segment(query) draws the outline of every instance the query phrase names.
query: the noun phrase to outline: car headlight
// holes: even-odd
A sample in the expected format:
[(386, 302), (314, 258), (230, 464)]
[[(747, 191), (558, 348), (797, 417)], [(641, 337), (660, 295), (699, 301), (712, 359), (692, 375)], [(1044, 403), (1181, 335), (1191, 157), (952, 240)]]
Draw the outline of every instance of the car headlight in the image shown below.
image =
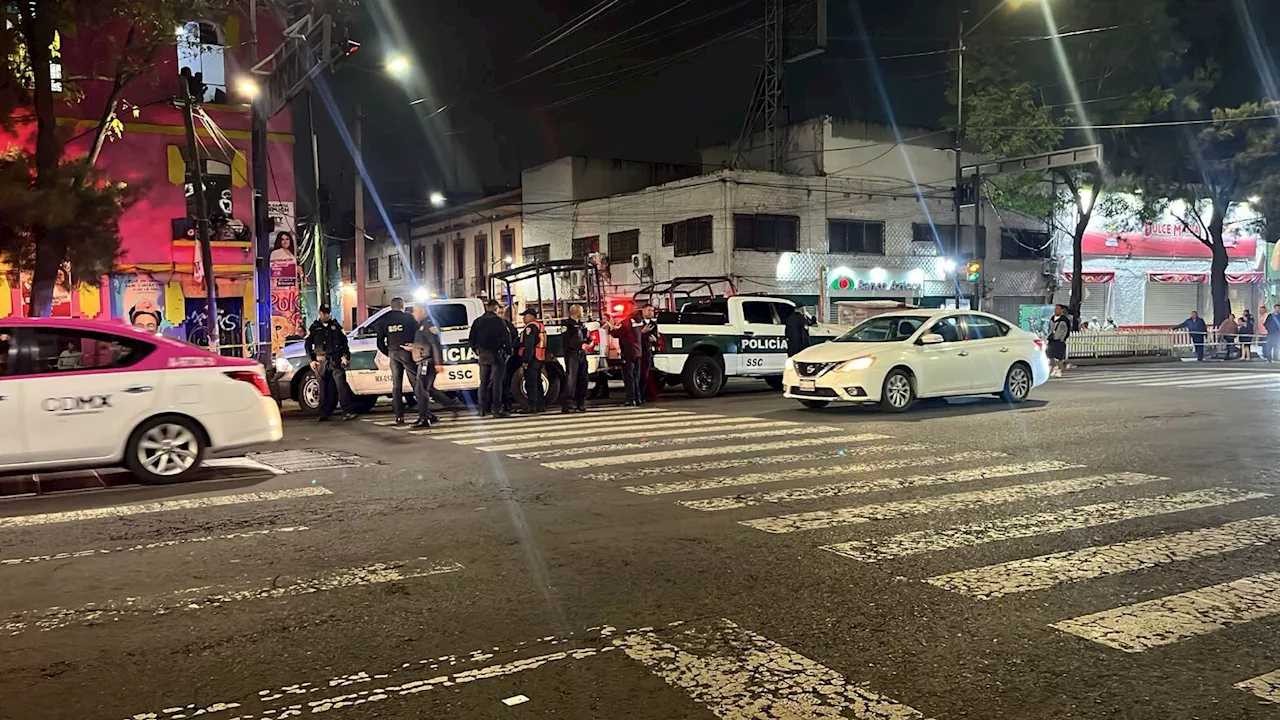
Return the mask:
[(870, 367), (874, 362), (874, 357), (864, 356), (849, 361), (840, 366), (839, 371), (846, 372), (864, 370)]
[(286, 358), (277, 356), (274, 361), (275, 371), (280, 374), (287, 374), (293, 371), (293, 367)]
[(784, 364), (784, 369), (789, 370), (794, 369), (794, 362), (792, 358), (787, 358)]

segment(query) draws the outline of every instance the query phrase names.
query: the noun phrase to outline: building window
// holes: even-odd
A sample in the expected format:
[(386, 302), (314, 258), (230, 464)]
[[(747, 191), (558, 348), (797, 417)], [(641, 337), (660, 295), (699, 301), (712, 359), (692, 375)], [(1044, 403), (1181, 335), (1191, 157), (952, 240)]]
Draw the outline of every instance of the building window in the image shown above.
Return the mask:
[[(943, 253), (947, 255), (954, 255), (962, 257), (975, 257), (974, 230), (972, 224), (962, 226), (960, 235), (961, 241), (960, 247), (956, 248), (955, 239), (955, 229), (954, 224), (936, 224), (931, 226), (927, 223), (912, 223), (913, 242), (926, 242), (931, 244), (935, 242), (934, 235), (935, 231)], [(979, 232), (982, 237), (986, 238), (986, 227), (979, 227)]]
[(501, 259), (511, 258), (514, 263), (514, 231), (509, 229), (505, 229), (500, 232), (500, 237)]
[(678, 257), (709, 253), (713, 252), (713, 227), (712, 216), (709, 215), (662, 225), (663, 241), (663, 246), (674, 246), (674, 255)]
[(411, 247), (411, 253), (413, 261), (413, 268), (416, 279), (420, 282), (424, 282), (427, 274), (427, 254), (425, 246)]
[(379, 282), (379, 257), (367, 258), (367, 273), (366, 280), (369, 282)]
[(435, 243), (433, 250), (433, 255), (436, 285), (437, 290), (443, 293), (444, 289), (445, 271), (445, 263), (444, 246), (440, 243)]
[(488, 240), (487, 235), (482, 233), (475, 236), (474, 241), (474, 255), (476, 270), (476, 282), (477, 290), (486, 288), (488, 273), (491, 266), (488, 255)]
[(526, 263), (531, 263), (548, 262), (550, 259), (550, 244), (545, 244), (536, 246), (526, 247), (523, 250), (524, 259)]
[(454, 244), (454, 279), (461, 280), (465, 279), (465, 241), (459, 237)]
[(1001, 259), (1038, 260), (1052, 257), (1052, 249), (1048, 232), (1019, 229), (1001, 228)]
[(734, 241), (733, 246), (735, 250), (753, 250), (771, 252), (797, 251), (799, 220), (798, 216), (758, 214), (734, 214)]
[(608, 245), (608, 259), (609, 263), (622, 262), (629, 262), (634, 254), (639, 254), (639, 229), (610, 233), (607, 237)]
[(394, 281), (403, 279), (403, 264), (399, 254), (393, 254), (388, 257), (388, 279)]
[(599, 252), (599, 236), (588, 236), (590, 237), (574, 238), (571, 243), (572, 253), (571, 259), (576, 262), (584, 262), (589, 254)]
[(177, 65), (180, 77), (203, 86), (202, 100), (206, 102), (227, 103), (227, 91), (225, 71), (225, 47), (220, 35), (220, 28), (209, 22), (193, 22), (184, 23), (177, 40)]
[(884, 232), (885, 226), (884, 222), (852, 220), (828, 220), (829, 253), (873, 254), (884, 255)]

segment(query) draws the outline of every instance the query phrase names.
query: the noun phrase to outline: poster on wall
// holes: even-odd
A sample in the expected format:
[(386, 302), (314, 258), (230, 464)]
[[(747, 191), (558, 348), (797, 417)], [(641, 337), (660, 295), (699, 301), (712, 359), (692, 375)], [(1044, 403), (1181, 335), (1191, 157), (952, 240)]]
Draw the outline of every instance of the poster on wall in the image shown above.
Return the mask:
[[(64, 262), (59, 268), (53, 291), (52, 317), (72, 318), (72, 282), (70, 264)], [(21, 307), (16, 309), (18, 315), (25, 317), (29, 314), (33, 277), (31, 272), (20, 272), (18, 276), (18, 283), (20, 291)]]
[(142, 328), (151, 333), (160, 334), (167, 330), (173, 330), (176, 326), (172, 319), (166, 318), (165, 285), (147, 274), (115, 275), (111, 277), (112, 305), (114, 313), (131, 325)]
[(275, 235), (269, 260), (270, 271), (272, 351), (277, 352), (288, 342), (288, 338), (302, 336), (304, 332), (300, 301), (301, 297), (296, 256), (296, 240), (293, 232), (279, 231)]

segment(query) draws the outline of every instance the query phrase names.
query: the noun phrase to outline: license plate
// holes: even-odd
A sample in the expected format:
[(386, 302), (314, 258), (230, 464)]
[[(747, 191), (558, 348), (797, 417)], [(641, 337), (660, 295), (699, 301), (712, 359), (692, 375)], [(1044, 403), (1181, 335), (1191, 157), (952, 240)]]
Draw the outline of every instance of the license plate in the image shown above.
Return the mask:
[(816, 380), (800, 380), (800, 390), (805, 391), (814, 391), (816, 388)]

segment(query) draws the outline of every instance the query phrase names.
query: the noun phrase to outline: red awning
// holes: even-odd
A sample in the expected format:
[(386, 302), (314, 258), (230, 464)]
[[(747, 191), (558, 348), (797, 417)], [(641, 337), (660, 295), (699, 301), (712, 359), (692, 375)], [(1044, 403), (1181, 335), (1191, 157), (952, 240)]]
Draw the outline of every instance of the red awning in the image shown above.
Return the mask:
[(1148, 282), (1157, 283), (1180, 283), (1199, 284), (1208, 282), (1209, 276), (1207, 273), (1187, 273), (1165, 272), (1148, 272)]
[[(1107, 283), (1114, 282), (1115, 278), (1115, 271), (1088, 271), (1082, 273), (1082, 279), (1084, 283)], [(1069, 282), (1073, 276), (1073, 272), (1066, 272), (1064, 275), (1065, 280)]]
[(1234, 284), (1252, 284), (1262, 282), (1264, 273), (1260, 272), (1252, 271), (1251, 272), (1231, 273), (1226, 273), (1227, 282)]

